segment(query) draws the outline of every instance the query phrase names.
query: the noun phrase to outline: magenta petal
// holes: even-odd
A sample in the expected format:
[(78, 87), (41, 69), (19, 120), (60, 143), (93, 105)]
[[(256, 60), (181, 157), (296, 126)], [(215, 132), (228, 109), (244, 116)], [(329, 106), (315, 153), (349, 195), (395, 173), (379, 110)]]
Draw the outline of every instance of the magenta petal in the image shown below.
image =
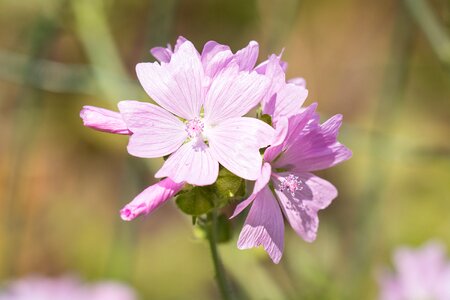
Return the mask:
[(281, 259), (284, 247), (284, 224), (282, 214), (277, 202), (269, 188), (267, 187), (257, 194), (246, 220), (243, 228), (240, 234), (237, 246), (240, 249), (247, 249), (260, 246), (263, 246), (265, 250), (271, 258), (274, 263), (278, 263)]
[(128, 148), (128, 152), (132, 155), (139, 157), (150, 158), (160, 157), (171, 153), (178, 149), (187, 138), (187, 133), (185, 130), (185, 126), (179, 119), (160, 107), (149, 103), (134, 101), (121, 101), (118, 105), (122, 115), (127, 125), (133, 133), (129, 141)]
[(209, 147), (200, 140), (193, 140), (181, 146), (181, 147), (167, 159), (161, 169), (156, 173), (155, 177), (159, 178), (164, 177), (169, 177), (176, 182), (182, 182), (184, 181), (190, 184), (201, 186), (213, 184), (216, 180), (218, 175), (219, 165), (217, 161), (211, 155)]
[[(330, 183), (312, 174), (306, 173), (293, 173), (302, 181), (300, 190), (295, 191), (294, 196), (287, 190), (281, 191), (279, 178), (274, 179), (275, 192), (279, 200), (284, 213), (291, 226), (296, 232), (300, 236), (307, 242), (311, 242), (315, 240), (319, 224), (318, 211), (327, 207), (337, 195), (337, 189)], [(281, 173), (276, 175), (283, 177), (289, 175), (286, 173)]]
[(161, 65), (157, 63), (141, 63), (137, 64), (136, 69), (137, 75), (141, 84), (149, 96), (162, 107), (176, 115), (188, 120), (198, 117), (203, 103), (204, 95), (204, 89), (203, 85), (204, 77), (204, 71), (197, 51), (190, 41), (185, 41), (171, 57), (170, 63)]
[(277, 123), (275, 137), (270, 147), (267, 148), (264, 153), (264, 159), (266, 162), (270, 162), (276, 158), (282, 151), (284, 146), (284, 142), (288, 133), (289, 128), (288, 125), (288, 119), (284, 117), (282, 117)]
[(244, 48), (236, 52), (234, 56), (235, 59), (239, 66), (239, 70), (249, 71), (253, 70), (254, 67), (258, 57), (259, 51), (259, 46), (257, 42), (255, 41), (250, 41), (248, 45)]
[(276, 163), (276, 167), (280, 167), (288, 165), (293, 167), (297, 171), (301, 172), (306, 171), (312, 171), (319, 170), (331, 167), (350, 158), (352, 153), (349, 149), (337, 141), (337, 136), (339, 128), (342, 122), (342, 115), (336, 115), (321, 125), (312, 125), (310, 130), (305, 131), (306, 126), (303, 122), (299, 122), (297, 128), (300, 129), (293, 131), (299, 133), (289, 135), (287, 139), (287, 149)]
[(204, 108), (205, 121), (212, 126), (230, 118), (242, 116), (247, 113), (261, 101), (267, 90), (269, 82), (267, 78), (254, 72), (250, 73), (246, 72), (240, 72), (237, 64), (231, 61), (215, 78), (211, 84), (206, 97)]
[(238, 176), (248, 180), (256, 180), (260, 175), (262, 160), (259, 149), (270, 144), (274, 136), (274, 129), (265, 123), (255, 118), (240, 117), (226, 120), (208, 131), (207, 134), (212, 155), (217, 160), (226, 168)]
[(132, 133), (129, 130), (120, 113), (116, 112), (110, 110), (92, 106), (84, 106), (80, 113), (80, 117), (82, 118), (84, 126), (100, 131), (111, 133), (128, 135)]
[(170, 178), (166, 178), (155, 184), (147, 188), (137, 196), (128, 204), (120, 211), (121, 217), (123, 220), (128, 221), (132, 220), (140, 215), (146, 215), (150, 213), (155, 210), (163, 204), (181, 190), (184, 184), (183, 182), (179, 183), (174, 182)]
[(166, 63), (169, 63), (172, 55), (173, 54), (171, 50), (170, 52), (170, 49), (162, 47), (155, 47), (151, 49), (150, 52), (158, 61)]
[(262, 169), (261, 168), (261, 173), (257, 180), (256, 180), (253, 191), (249, 198), (239, 203), (236, 207), (230, 219), (233, 218), (239, 214), (251, 203), (252, 203), (258, 193), (265, 187), (266, 187), (270, 179), (271, 175), (271, 165), (268, 163), (264, 163)]

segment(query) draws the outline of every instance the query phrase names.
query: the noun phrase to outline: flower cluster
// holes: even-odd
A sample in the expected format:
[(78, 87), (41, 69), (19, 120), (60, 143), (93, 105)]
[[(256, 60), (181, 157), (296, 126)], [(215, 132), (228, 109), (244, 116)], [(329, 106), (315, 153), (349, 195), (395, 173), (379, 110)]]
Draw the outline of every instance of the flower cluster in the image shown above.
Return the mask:
[(4, 290), (0, 289), (0, 300), (84, 300), (88, 299), (93, 300), (134, 300), (138, 299), (134, 291), (129, 287), (121, 283), (113, 281), (104, 281), (93, 284), (87, 284), (83, 283), (77, 278), (70, 276), (57, 278), (35, 277), (27, 277), (10, 282)]
[[(150, 51), (159, 62), (139, 63), (136, 67), (137, 77), (147, 93), (156, 103), (132, 101), (122, 101), (118, 103), (119, 113), (86, 105), (80, 113), (85, 126), (104, 132), (129, 135), (128, 152), (132, 155), (145, 158), (168, 157), (154, 177), (164, 179), (146, 189), (121, 210), (121, 218), (128, 221), (151, 212), (176, 195), (185, 202), (198, 198), (207, 191), (210, 198), (236, 198), (238, 192), (241, 196), (245, 181), (255, 181), (253, 191), (250, 196), (236, 207), (233, 217), (252, 204), (238, 242), (240, 250), (262, 245), (276, 264), (281, 259), (284, 242), (284, 227), (283, 214), (296, 232), (305, 240), (314, 241), (318, 227), (318, 211), (327, 207), (337, 195), (334, 185), (310, 173), (333, 166), (351, 157), (351, 151), (336, 140), (343, 116), (338, 115), (321, 124), (314, 104), (301, 108), (308, 95), (305, 82), (302, 78), (285, 79), (287, 64), (277, 55), (272, 55), (265, 61), (256, 66), (259, 49), (258, 43), (252, 41), (245, 48), (233, 53), (228, 46), (212, 41), (207, 42), (200, 54), (190, 41), (180, 36), (174, 48), (155, 47)], [(258, 119), (244, 116), (258, 106)], [(202, 205), (204, 210), (191, 213), (197, 215), (207, 211), (209, 205)], [(236, 188), (230, 188), (232, 182), (237, 183)], [(210, 205), (217, 207), (217, 202)]]
[(381, 289), (380, 300), (427, 299), (442, 300), (446, 300), (450, 299), (450, 261), (446, 258), (444, 246), (441, 243), (432, 241), (428, 243), (421, 248), (417, 249), (412, 249), (403, 247), (396, 250), (393, 257), (396, 274), (385, 272), (380, 276), (379, 281)]

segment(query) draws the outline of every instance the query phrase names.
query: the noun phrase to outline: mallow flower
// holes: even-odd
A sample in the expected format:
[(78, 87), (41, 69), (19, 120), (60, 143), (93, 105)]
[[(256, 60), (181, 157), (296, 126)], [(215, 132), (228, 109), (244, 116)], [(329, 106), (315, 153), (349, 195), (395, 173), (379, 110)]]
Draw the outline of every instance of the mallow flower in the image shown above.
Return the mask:
[(440, 300), (446, 300), (450, 299), (450, 261), (446, 258), (445, 247), (440, 243), (436, 241), (431, 241), (418, 249), (414, 249), (403, 247), (398, 248), (395, 252), (393, 258), (395, 273), (385, 271), (379, 277), (380, 291), (379, 300), (417, 300), (421, 299)]
[(253, 191), (249, 198), (238, 204), (232, 217), (236, 216), (251, 204), (251, 207), (238, 240), (238, 249), (245, 249), (262, 246), (274, 262), (278, 263), (281, 259), (284, 247), (284, 228), (283, 213), (295, 232), (307, 242), (311, 242), (315, 240), (319, 222), (318, 211), (327, 207), (337, 195), (337, 190), (331, 183), (314, 175), (310, 172), (331, 167), (350, 158), (352, 154), (350, 150), (337, 141), (338, 131), (342, 121), (342, 115), (336, 115), (320, 125), (318, 116), (315, 112), (316, 105), (312, 104), (302, 112), (289, 118), (283, 117), (277, 121), (277, 133), (274, 143), (264, 152), (264, 163), (259, 177), (255, 183)]
[[(122, 101), (118, 103), (119, 113), (90, 106), (84, 107), (80, 114), (86, 126), (102, 131), (130, 135), (127, 149), (130, 154), (138, 157), (153, 158), (170, 155), (154, 177), (167, 179), (149, 188), (140, 195), (122, 211), (122, 218), (128, 220), (142, 213), (148, 213), (180, 190), (185, 183), (200, 186), (213, 184), (218, 177), (219, 163), (237, 176), (249, 180), (256, 180), (259, 176), (262, 160), (259, 149), (268, 146), (273, 139), (275, 132), (271, 126), (255, 118), (243, 117), (263, 99), (270, 85), (270, 80), (265, 76), (251, 70), (255, 63), (255, 44), (250, 43), (249, 46), (235, 54), (228, 50), (221, 50), (223, 45), (212, 42), (206, 44), (202, 56), (198, 53), (193, 44), (182, 38), (168, 58), (162, 58), (160, 63), (139, 63), (136, 67), (138, 79), (147, 93), (158, 105), (135, 101)], [(161, 196), (154, 199), (151, 205), (147, 201), (149, 194)], [(216, 63), (217, 57), (227, 56), (226, 63)]]
[(128, 286), (122, 283), (114, 281), (103, 281), (91, 284), (83, 283), (75, 277), (67, 276), (58, 278), (36, 277), (26, 277), (9, 282), (4, 289), (0, 289), (0, 300), (88, 300), (138, 300), (137, 296), (134, 290)]

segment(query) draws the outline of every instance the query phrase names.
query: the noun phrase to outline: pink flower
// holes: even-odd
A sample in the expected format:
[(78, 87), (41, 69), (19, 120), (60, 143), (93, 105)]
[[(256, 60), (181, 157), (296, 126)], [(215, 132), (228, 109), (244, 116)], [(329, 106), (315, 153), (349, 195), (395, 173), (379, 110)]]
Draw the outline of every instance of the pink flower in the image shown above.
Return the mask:
[(139, 63), (136, 68), (139, 80), (146, 91), (159, 105), (134, 101), (123, 101), (119, 103), (119, 110), (128, 128), (132, 132), (127, 151), (134, 156), (149, 158), (165, 156), (173, 153), (154, 177), (170, 177), (175, 183), (185, 182), (195, 185), (208, 185), (214, 183), (218, 175), (219, 163), (235, 174), (245, 179), (254, 180), (258, 177), (262, 160), (258, 149), (270, 144), (274, 134), (274, 129), (258, 119), (242, 117), (262, 99), (268, 87), (268, 81), (265, 77), (254, 72), (240, 71), (238, 63), (233, 60), (220, 70), (211, 82), (206, 77), (199, 55), (190, 41), (184, 41), (172, 56), (169, 63)]
[(396, 250), (393, 258), (396, 274), (385, 272), (380, 277), (379, 281), (381, 290), (380, 297), (381, 300), (396, 300), (425, 299), (446, 300), (450, 299), (450, 262), (446, 259), (444, 246), (437, 242), (430, 242), (417, 250), (406, 248), (400, 248)]
[[(121, 101), (119, 105), (120, 115), (93, 107), (86, 107), (80, 112), (86, 126), (99, 130), (118, 133), (132, 133), (128, 146), (128, 152), (136, 157), (153, 158), (172, 154), (156, 174), (156, 178), (169, 177), (176, 183), (186, 182), (195, 185), (208, 185), (214, 183), (218, 175), (219, 163), (232, 172), (245, 179), (255, 180), (258, 176), (262, 160), (258, 149), (270, 144), (274, 134), (273, 128), (261, 121), (253, 118), (241, 117), (260, 102), (268, 88), (269, 82), (263, 75), (241, 70), (253, 67), (254, 63), (243, 64), (243, 57), (254, 56), (247, 53), (254, 52), (252, 45), (230, 57), (226, 65), (216, 64), (209, 68), (219, 54), (228, 50), (219, 50), (225, 47), (212, 41), (206, 44), (201, 57), (190, 41), (179, 39), (174, 53), (170, 55), (170, 62), (160, 55), (161, 63), (139, 63), (136, 68), (139, 80), (146, 91), (160, 106), (148, 103), (133, 101)], [(213, 78), (206, 74), (214, 74)]]
[(136, 300), (137, 296), (133, 290), (122, 283), (110, 281), (105, 281), (89, 285), (81, 283), (78, 279), (71, 277), (52, 278), (36, 277), (30, 277), (14, 281), (7, 285), (5, 289), (0, 291), (0, 300), (88, 300)]
[(301, 113), (289, 118), (280, 118), (277, 124), (277, 136), (274, 142), (264, 153), (264, 162), (260, 176), (257, 180), (252, 195), (237, 206), (232, 217), (236, 216), (249, 205), (253, 203), (239, 237), (238, 244), (238, 249), (246, 249), (262, 245), (274, 262), (278, 263), (282, 256), (284, 245), (284, 225), (282, 211), (296, 233), (306, 241), (311, 242), (315, 240), (319, 222), (318, 211), (327, 207), (337, 195), (337, 189), (331, 184), (309, 172), (325, 169), (351, 158), (351, 151), (337, 141), (338, 131), (342, 121), (342, 115), (336, 115), (323, 124), (319, 124), (318, 116), (315, 112), (316, 105), (314, 103)]

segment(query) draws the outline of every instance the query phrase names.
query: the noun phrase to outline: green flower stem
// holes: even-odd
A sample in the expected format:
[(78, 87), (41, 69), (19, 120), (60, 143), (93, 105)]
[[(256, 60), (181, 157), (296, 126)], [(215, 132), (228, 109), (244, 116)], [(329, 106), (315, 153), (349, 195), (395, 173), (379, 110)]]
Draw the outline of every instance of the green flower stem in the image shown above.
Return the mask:
[(229, 300), (234, 299), (231, 288), (230, 284), (226, 276), (224, 267), (219, 254), (217, 247), (217, 229), (218, 225), (217, 218), (217, 209), (215, 209), (208, 214), (209, 225), (208, 228), (208, 238), (210, 249), (215, 271), (215, 278), (220, 290), (221, 295), (223, 300)]

